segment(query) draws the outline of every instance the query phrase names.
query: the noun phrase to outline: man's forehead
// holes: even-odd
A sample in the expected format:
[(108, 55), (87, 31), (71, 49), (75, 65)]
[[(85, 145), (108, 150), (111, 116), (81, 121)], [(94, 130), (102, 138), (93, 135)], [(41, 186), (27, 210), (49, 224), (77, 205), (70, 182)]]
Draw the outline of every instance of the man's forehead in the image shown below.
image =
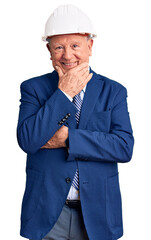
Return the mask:
[(72, 40), (79, 41), (85, 39), (86, 36), (87, 38), (88, 34), (64, 34), (62, 35), (55, 35), (51, 37), (48, 37), (47, 40), (49, 41), (56, 42), (62, 40), (62, 41), (67, 40)]

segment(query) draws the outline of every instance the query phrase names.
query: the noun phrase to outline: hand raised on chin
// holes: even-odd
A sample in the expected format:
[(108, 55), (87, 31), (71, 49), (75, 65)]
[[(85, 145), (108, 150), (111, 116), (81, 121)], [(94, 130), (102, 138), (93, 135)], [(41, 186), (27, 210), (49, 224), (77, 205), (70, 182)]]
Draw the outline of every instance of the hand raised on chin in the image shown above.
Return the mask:
[(93, 74), (91, 72), (90, 74), (88, 68), (88, 64), (89, 63), (85, 62), (71, 69), (65, 73), (64, 74), (61, 68), (62, 67), (57, 66), (55, 67), (58, 73), (59, 77), (59, 79), (58, 88), (73, 98), (76, 95), (80, 92), (92, 77)]

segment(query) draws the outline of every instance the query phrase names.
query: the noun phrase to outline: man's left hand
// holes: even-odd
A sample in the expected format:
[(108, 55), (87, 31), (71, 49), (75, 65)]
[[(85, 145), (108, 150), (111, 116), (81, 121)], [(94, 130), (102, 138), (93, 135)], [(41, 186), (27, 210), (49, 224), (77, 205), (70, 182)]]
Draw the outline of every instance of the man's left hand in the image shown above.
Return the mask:
[(66, 146), (65, 142), (68, 137), (68, 127), (67, 127), (63, 125), (60, 129), (57, 130), (53, 136), (45, 145), (41, 147), (42, 149), (46, 148), (50, 149), (55, 148), (67, 147)]

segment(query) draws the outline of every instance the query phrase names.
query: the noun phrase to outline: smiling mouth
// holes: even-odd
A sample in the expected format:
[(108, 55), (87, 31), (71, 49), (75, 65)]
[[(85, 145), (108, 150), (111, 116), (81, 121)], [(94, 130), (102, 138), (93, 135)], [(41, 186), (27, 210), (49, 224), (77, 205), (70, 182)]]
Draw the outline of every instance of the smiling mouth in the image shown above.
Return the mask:
[(62, 62), (61, 64), (65, 66), (66, 67), (73, 67), (77, 65), (77, 62), (67, 63)]

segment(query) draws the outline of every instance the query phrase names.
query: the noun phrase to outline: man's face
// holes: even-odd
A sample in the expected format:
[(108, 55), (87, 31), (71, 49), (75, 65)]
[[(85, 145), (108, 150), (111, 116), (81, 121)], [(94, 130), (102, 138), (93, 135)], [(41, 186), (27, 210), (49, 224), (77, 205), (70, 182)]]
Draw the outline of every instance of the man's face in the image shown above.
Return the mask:
[(47, 47), (50, 52), (51, 56), (52, 63), (54, 68), (57, 66), (61, 67), (62, 71), (65, 73), (69, 70), (84, 62), (89, 62), (89, 58), (92, 54), (92, 50), (93, 40), (86, 37), (79, 34), (70, 34), (66, 35), (63, 35), (53, 36), (50, 41), (50, 44), (47, 44)]

